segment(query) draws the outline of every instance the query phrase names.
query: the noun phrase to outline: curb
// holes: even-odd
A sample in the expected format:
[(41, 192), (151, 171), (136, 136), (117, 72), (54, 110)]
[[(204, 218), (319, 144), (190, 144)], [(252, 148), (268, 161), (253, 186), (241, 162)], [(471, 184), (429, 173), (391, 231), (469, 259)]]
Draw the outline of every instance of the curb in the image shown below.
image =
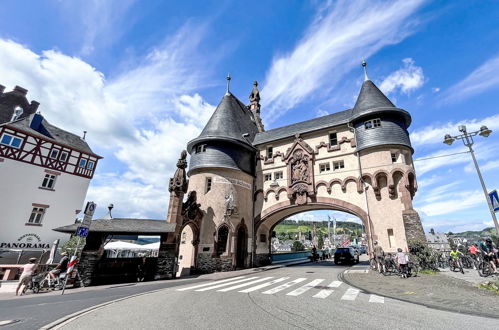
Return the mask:
[(344, 276), (346, 270), (339, 274), (337, 278), (341, 281), (368, 294), (373, 294), (387, 298), (393, 299), (395, 300), (409, 303), (414, 304), (428, 308), (433, 309), (449, 312), (468, 315), (473, 316), (484, 317), (494, 319), (499, 319), (499, 315), (466, 311), (467, 310), (457, 310), (444, 307), (436, 305), (417, 302), (402, 298), (379, 293), (368, 290), (357, 285), (352, 284), (350, 281), (346, 280)]

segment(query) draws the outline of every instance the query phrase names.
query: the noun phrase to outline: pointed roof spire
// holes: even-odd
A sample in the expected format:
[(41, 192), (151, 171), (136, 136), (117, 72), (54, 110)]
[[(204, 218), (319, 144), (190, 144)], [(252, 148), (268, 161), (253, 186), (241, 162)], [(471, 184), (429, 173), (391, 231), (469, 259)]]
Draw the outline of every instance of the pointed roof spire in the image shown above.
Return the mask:
[(229, 72), (226, 79), (227, 79), (227, 88), (226, 95), (230, 94), (230, 83), (231, 79), (230, 74)]
[(364, 75), (365, 81), (369, 80), (367, 72), (367, 67), (366, 69), (367, 64), (365, 60), (364, 61), (363, 59), (362, 64), (364, 71)]

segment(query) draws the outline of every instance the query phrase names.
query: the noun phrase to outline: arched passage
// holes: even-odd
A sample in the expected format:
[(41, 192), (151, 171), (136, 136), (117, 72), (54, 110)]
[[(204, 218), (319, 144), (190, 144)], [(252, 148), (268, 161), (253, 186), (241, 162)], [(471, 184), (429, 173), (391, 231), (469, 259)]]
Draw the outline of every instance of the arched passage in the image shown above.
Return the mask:
[(176, 276), (178, 277), (190, 275), (195, 268), (195, 264), (197, 252), (197, 245), (199, 241), (199, 231), (197, 227), (190, 224), (188, 224), (183, 227), (181, 233), (179, 245), (178, 264), (178, 268)]

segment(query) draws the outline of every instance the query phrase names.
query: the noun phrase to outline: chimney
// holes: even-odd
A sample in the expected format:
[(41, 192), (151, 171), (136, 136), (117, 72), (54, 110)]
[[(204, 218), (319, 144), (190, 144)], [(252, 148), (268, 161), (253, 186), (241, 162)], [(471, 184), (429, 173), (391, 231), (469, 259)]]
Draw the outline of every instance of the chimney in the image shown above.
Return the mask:
[(21, 95), (26, 96), (28, 91), (28, 90), (19, 86), (15, 86), (14, 91), (20, 93)]
[(32, 114), (36, 113), (37, 110), (40, 104), (39, 102), (32, 100), (30, 104), (30, 114)]

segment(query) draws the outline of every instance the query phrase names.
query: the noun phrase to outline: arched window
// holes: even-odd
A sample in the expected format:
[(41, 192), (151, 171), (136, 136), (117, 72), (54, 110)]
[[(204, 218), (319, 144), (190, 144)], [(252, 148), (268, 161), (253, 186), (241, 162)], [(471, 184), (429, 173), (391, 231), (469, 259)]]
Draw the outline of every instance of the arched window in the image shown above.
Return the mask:
[(14, 111), (11, 121), (14, 121), (20, 118), (23, 112), (23, 110), (20, 106), (16, 106), (14, 110)]
[(217, 255), (219, 256), (226, 252), (229, 233), (229, 229), (226, 225), (222, 225), (218, 230), (217, 249)]

